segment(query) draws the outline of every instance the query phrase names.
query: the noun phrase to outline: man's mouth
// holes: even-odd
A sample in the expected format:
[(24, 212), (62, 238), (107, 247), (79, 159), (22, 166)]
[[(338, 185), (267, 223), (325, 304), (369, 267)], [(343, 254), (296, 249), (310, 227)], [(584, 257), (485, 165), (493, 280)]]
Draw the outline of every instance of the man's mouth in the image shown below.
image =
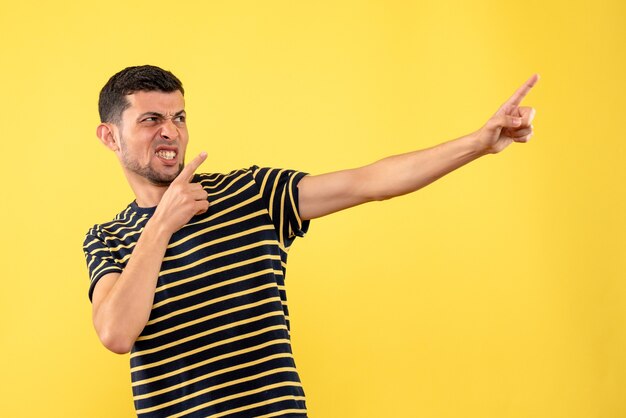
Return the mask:
[(171, 160), (175, 159), (177, 154), (176, 151), (168, 150), (160, 150), (155, 153), (157, 157), (167, 160)]

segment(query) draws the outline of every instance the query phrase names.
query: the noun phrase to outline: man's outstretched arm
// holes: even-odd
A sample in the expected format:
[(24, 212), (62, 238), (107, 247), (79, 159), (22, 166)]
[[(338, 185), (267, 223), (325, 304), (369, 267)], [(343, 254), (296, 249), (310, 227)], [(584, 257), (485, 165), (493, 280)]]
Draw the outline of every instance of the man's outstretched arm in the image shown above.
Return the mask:
[(460, 167), (484, 155), (498, 153), (514, 142), (526, 143), (533, 134), (532, 121), (536, 111), (530, 107), (519, 107), (522, 101), (539, 79), (536, 73), (506, 101), (481, 129), (463, 137), (426, 149), (389, 157), (363, 167), (314, 176), (306, 176), (298, 184), (300, 217), (305, 220), (316, 218), (370, 201), (387, 199), (416, 191)]

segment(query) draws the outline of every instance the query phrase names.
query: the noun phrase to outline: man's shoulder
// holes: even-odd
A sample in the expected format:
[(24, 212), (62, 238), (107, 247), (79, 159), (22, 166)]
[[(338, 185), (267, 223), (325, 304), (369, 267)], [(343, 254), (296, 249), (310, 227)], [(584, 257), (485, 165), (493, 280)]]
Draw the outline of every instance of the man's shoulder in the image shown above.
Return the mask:
[(258, 166), (254, 165), (249, 167), (236, 169), (226, 173), (196, 173), (192, 181), (200, 183), (203, 187), (211, 196), (229, 190), (248, 187), (250, 183), (254, 181), (259, 168)]
[(194, 179), (195, 182), (200, 182), (204, 185), (209, 185), (218, 183), (222, 182), (226, 179), (232, 179), (243, 176), (254, 174), (255, 171), (259, 169), (259, 167), (255, 165), (245, 168), (234, 169), (228, 172), (222, 173), (196, 173)]
[(105, 222), (94, 224), (86, 233), (87, 237), (94, 236), (111, 235), (121, 227), (126, 226), (132, 223), (133, 219), (138, 219), (144, 216), (135, 209), (136, 205), (130, 203), (110, 220)]
[(193, 182), (201, 182), (205, 186), (214, 186), (222, 183), (226, 180), (239, 178), (249, 176), (255, 180), (261, 180), (258, 178), (263, 178), (269, 175), (275, 176), (284, 173), (295, 173), (297, 171), (278, 168), (255, 165), (244, 168), (236, 169), (226, 173), (196, 173)]

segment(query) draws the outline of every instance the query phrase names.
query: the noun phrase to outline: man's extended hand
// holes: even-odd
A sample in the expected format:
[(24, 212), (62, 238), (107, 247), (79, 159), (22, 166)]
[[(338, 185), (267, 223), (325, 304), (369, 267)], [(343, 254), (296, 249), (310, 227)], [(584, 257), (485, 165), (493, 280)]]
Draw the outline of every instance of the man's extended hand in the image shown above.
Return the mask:
[(191, 183), (195, 172), (201, 164), (205, 161), (207, 154), (203, 152), (186, 165), (176, 178), (172, 182), (163, 196), (157, 207), (154, 217), (165, 229), (167, 232), (172, 234), (177, 231), (183, 226), (195, 215), (201, 214), (207, 211), (209, 206), (208, 195), (200, 183)]
[(524, 83), (498, 110), (487, 122), (482, 128), (475, 133), (476, 140), (484, 153), (498, 153), (504, 149), (513, 142), (518, 142), (523, 143), (528, 142), (533, 133), (533, 129), (532, 122), (535, 115), (535, 110), (531, 107), (519, 107), (522, 101), (539, 79), (538, 74), (534, 74), (531, 78)]

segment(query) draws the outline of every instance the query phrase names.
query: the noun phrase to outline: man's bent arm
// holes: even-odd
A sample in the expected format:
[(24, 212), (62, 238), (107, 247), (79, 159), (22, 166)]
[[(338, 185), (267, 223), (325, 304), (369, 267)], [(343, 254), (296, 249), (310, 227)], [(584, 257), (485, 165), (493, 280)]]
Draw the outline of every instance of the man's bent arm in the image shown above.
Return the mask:
[(500, 152), (513, 142), (527, 142), (533, 134), (532, 121), (536, 111), (532, 108), (519, 106), (522, 100), (538, 80), (538, 76), (534, 75), (510, 97), (486, 123), (482, 128), (473, 133), (431, 148), (400, 155), (389, 157), (364, 167), (315, 176), (306, 176), (298, 183), (299, 195), (299, 209), (301, 218), (305, 220), (316, 218), (347, 208), (371, 201), (388, 199), (418, 190), (454, 170), (484, 155)]
[(185, 167), (163, 195), (152, 218), (147, 222), (123, 272), (107, 274), (101, 278), (94, 288), (92, 299), (92, 315), (94, 326), (103, 344), (110, 350), (117, 353), (125, 353), (129, 351), (148, 321), (152, 308), (156, 286), (163, 258), (172, 235), (186, 224), (192, 216), (206, 212), (209, 205), (206, 192), (199, 183), (190, 183), (197, 168), (206, 158), (206, 153), (202, 153)]
[(156, 222), (149, 220), (146, 225), (135, 247), (126, 267), (122, 273), (111, 273), (103, 276), (95, 286), (92, 299), (92, 313), (94, 326), (102, 343), (107, 349), (120, 354), (129, 352), (133, 344), (143, 329), (149, 318), (152, 307), (156, 285), (161, 265), (171, 234), (166, 231)]

